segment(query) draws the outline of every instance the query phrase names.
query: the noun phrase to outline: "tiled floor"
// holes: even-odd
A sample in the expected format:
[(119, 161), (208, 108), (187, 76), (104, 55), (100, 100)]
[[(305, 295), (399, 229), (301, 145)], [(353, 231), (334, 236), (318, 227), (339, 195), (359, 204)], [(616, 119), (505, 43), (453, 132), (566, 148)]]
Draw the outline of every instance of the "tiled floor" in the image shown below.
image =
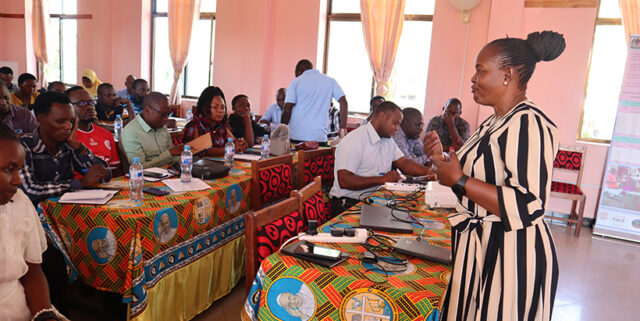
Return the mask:
[[(552, 225), (552, 229), (560, 261), (560, 278), (553, 315), (553, 321), (582, 321), (601, 320), (634, 321), (640, 320), (640, 244), (592, 236), (591, 229), (583, 228), (579, 238), (573, 238), (573, 231), (568, 231), (565, 227)], [(194, 319), (198, 321), (219, 320), (229, 321), (240, 320), (240, 311), (244, 303), (244, 280), (228, 295), (215, 303), (207, 310)]]

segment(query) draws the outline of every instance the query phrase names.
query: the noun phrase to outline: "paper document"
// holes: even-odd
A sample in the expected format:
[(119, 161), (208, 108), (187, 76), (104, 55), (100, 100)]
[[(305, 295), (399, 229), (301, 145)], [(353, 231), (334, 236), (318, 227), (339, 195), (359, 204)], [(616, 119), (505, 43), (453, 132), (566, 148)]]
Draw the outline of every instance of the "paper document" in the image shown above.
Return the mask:
[(182, 183), (178, 177), (174, 179), (166, 179), (162, 181), (168, 187), (175, 192), (183, 192), (192, 191), (203, 190), (211, 188), (209, 185), (200, 179), (196, 178), (192, 178), (190, 183)]
[(211, 135), (208, 131), (207, 133), (187, 143), (186, 145), (189, 145), (193, 155), (210, 148), (212, 147), (212, 142)]
[(235, 154), (234, 156), (234, 160), (247, 161), (260, 160), (261, 156), (260, 155), (248, 154)]
[(72, 203), (89, 204), (93, 204), (102, 205), (108, 202), (117, 192), (113, 190), (93, 189), (91, 190), (82, 190), (74, 192), (68, 192), (62, 195), (63, 196), (59, 199), (59, 203)]

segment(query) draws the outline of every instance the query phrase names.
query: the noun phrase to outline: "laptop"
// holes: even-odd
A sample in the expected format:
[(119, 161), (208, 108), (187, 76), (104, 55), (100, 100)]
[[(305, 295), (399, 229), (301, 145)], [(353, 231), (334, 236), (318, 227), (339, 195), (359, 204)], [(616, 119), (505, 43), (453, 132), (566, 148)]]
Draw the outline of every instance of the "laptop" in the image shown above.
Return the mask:
[[(396, 220), (392, 215), (392, 209), (384, 206), (376, 206), (367, 204), (363, 204), (361, 211), (360, 222), (360, 226), (364, 228), (370, 228), (376, 230), (399, 233), (413, 234), (413, 228), (411, 223)], [(393, 214), (402, 220), (411, 221), (411, 219), (406, 211), (393, 210)]]

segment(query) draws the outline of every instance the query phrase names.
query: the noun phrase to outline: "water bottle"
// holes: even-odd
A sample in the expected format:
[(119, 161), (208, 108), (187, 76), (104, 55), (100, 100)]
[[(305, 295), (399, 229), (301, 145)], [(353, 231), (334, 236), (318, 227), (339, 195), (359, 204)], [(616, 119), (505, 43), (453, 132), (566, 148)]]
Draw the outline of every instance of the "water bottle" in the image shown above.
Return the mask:
[(119, 141), (121, 134), (122, 129), (123, 121), (120, 114), (117, 114), (114, 123), (114, 140), (115, 142), (119, 142)]
[(225, 160), (224, 165), (231, 167), (233, 167), (234, 158), (235, 150), (235, 145), (232, 139), (233, 138), (228, 138), (228, 140), (226, 144), (225, 145), (225, 151), (224, 158)]
[(187, 123), (191, 121), (193, 118), (193, 114), (191, 109), (190, 107), (187, 111), (186, 116), (185, 115), (186, 121)]
[(191, 182), (192, 174), (191, 175), (192, 167), (192, 160), (193, 156), (189, 145), (185, 145), (184, 150), (181, 155), (181, 170), (180, 181), (187, 184)]
[(134, 157), (133, 162), (130, 167), (129, 171), (130, 181), (130, 200), (134, 202), (143, 202), (143, 167), (140, 162), (140, 157)]
[(261, 141), (261, 159), (267, 159), (270, 153), (270, 147), (271, 147), (269, 138), (267, 134), (264, 134), (264, 135)]

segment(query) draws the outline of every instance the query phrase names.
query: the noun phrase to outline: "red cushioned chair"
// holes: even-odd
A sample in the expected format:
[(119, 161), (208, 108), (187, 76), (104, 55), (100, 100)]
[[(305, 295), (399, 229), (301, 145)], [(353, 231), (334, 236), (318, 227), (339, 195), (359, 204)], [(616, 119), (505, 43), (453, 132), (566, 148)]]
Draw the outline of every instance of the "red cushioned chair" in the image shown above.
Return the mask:
[(300, 199), (296, 192), (292, 192), (293, 196), (287, 199), (256, 212), (251, 211), (246, 214), (245, 219), (246, 222), (245, 227), (246, 249), (245, 256), (245, 281), (246, 293), (248, 294), (261, 262), (268, 256), (273, 253), (278, 251), (281, 245), (290, 238), (305, 230), (305, 225), (306, 221), (300, 210)]
[(292, 161), (293, 155), (292, 154), (269, 158), (264, 160), (252, 161), (252, 186), (251, 190), (252, 206), (254, 212), (262, 209), (264, 205), (268, 205), (288, 197), (293, 189), (293, 172)]
[[(586, 152), (586, 148), (581, 146), (564, 146), (560, 145), (559, 149), (553, 164), (554, 172), (558, 171), (571, 172), (575, 178), (575, 183), (571, 183), (556, 181), (552, 179), (550, 196), (555, 197), (572, 200), (572, 204), (571, 211), (568, 218), (548, 217), (549, 219), (564, 221), (568, 223), (570, 228), (574, 223), (576, 226), (574, 237), (578, 237), (582, 225), (586, 196), (580, 187), (584, 165), (584, 161)], [(578, 208), (578, 202), (580, 202), (578, 211), (575, 210)]]
[(298, 191), (293, 191), (291, 196), (298, 195), (300, 202), (299, 207), (303, 213), (306, 220), (305, 224), (309, 220), (314, 220), (318, 221), (318, 227), (329, 220), (329, 211), (327, 211), (327, 204), (324, 202), (322, 194), (322, 185), (320, 176), (317, 176), (312, 182)]
[(297, 152), (298, 159), (297, 170), (296, 188), (300, 189), (314, 180), (318, 176), (320, 176), (322, 181), (322, 186), (330, 188), (333, 184), (334, 179), (335, 149), (333, 146), (332, 148), (321, 148), (321, 149), (305, 151), (301, 150)]

